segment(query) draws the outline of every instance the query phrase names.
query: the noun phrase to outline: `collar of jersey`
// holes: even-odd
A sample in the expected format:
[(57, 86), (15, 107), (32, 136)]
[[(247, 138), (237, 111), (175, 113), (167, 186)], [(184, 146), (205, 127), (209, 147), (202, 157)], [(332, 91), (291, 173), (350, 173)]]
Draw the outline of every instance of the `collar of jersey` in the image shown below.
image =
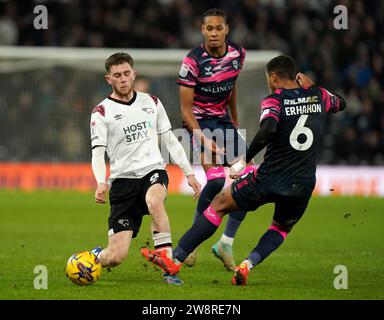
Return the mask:
[(215, 59), (220, 59), (227, 55), (228, 51), (228, 43), (229, 42), (225, 41), (226, 46), (226, 50), (225, 52), (222, 56), (216, 57), (210, 54), (206, 48), (205, 45), (205, 43), (202, 43), (202, 47), (205, 52), (211, 57)]
[(126, 105), (132, 105), (135, 101), (137, 97), (137, 92), (135, 91), (133, 91), (133, 96), (131, 100), (129, 101), (125, 101), (114, 98), (111, 97), (111, 95), (107, 97), (109, 99), (117, 103), (123, 104)]

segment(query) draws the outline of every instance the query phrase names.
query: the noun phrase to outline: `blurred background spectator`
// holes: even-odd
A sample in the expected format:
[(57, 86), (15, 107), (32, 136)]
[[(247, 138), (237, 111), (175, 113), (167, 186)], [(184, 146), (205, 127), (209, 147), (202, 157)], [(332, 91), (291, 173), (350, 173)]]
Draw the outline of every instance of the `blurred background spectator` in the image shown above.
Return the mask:
[(149, 93), (151, 92), (151, 83), (149, 78), (143, 76), (137, 75), (134, 83), (133, 89), (140, 92)]
[[(361, 164), (384, 165), (384, 36), (384, 1), (366, 0), (346, 1), (262, 0), (222, 0), (218, 2), (210, 0), (203, 1), (183, 0), (78, 0), (42, 1), (0, 0), (0, 45), (39, 46), (136, 48), (191, 48), (203, 41), (200, 32), (201, 16), (204, 11), (218, 5), (227, 12), (230, 29), (230, 39), (243, 45), (246, 49), (275, 50), (294, 56), (298, 62), (300, 70), (311, 75), (318, 84), (342, 94), (348, 102), (348, 110), (329, 120), (326, 136), (323, 142), (324, 147), (320, 157), (320, 163), (339, 164)], [(53, 85), (48, 83), (40, 88), (20, 89), (22, 93), (15, 100), (16, 108), (6, 108), (8, 98), (0, 96), (0, 107), (10, 119), (17, 116), (19, 110), (28, 115), (32, 110), (31, 100), (36, 90), (44, 91), (43, 100), (39, 102), (42, 118), (50, 112), (63, 112), (63, 108), (49, 104), (53, 94), (70, 98), (75, 113), (88, 112), (91, 97), (76, 99), (83, 91), (76, 85), (67, 85), (64, 90), (56, 92)], [(72, 141), (70, 150), (65, 150), (68, 160), (86, 146), (76, 143), (77, 130), (68, 117), (62, 116), (64, 120), (52, 125), (45, 136), (46, 142), (53, 149), (58, 148), (54, 132), (60, 128), (65, 135), (65, 139)], [(49, 29), (44, 31), (32, 29), (33, 7), (38, 4), (46, 4), (49, 14)], [(343, 3), (348, 9), (348, 30), (335, 30), (333, 26), (333, 7)], [(31, 141), (30, 148), (39, 147), (40, 143)], [(18, 146), (16, 140), (13, 145), (16, 150)], [(143, 83), (149, 90), (149, 83)], [(6, 130), (2, 125), (0, 132)], [(0, 160), (2, 151), (0, 142)], [(26, 121), (25, 126), (32, 125)]]

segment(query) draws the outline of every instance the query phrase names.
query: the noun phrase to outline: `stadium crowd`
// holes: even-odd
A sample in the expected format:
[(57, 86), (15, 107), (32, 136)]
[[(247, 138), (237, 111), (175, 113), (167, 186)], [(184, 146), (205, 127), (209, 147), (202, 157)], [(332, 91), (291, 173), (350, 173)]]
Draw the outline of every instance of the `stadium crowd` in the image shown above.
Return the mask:
[[(384, 165), (384, 36), (384, 1), (365, 0), (345, 1), (263, 0), (220, 0), (220, 8), (228, 12), (228, 22), (231, 29), (229, 38), (249, 49), (272, 49), (291, 55), (298, 61), (300, 70), (309, 74), (319, 84), (345, 96), (349, 108), (331, 121), (323, 142), (325, 147), (320, 159), (320, 163)], [(217, 1), (169, 0), (89, 0), (30, 1), (0, 1), (0, 45), (85, 47), (188, 48), (196, 46), (202, 39), (200, 31), (201, 15), (206, 9), (217, 6)], [(32, 28), (33, 15), (33, 5), (46, 4), (49, 14), (49, 28), (43, 31)], [(336, 16), (332, 11), (337, 4), (344, 4), (348, 10), (348, 30), (336, 30), (333, 23)], [(50, 90), (48, 84), (40, 90)]]

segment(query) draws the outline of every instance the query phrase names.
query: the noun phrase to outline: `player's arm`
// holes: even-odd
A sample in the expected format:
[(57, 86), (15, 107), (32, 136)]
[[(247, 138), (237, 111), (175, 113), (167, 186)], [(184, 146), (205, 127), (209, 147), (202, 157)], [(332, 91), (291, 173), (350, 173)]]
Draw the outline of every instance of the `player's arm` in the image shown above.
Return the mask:
[(346, 102), (344, 98), (339, 94), (335, 92), (329, 91), (323, 88), (320, 89), (324, 92), (322, 93), (325, 94), (329, 100), (330, 106), (330, 110), (334, 113), (338, 113), (336, 112), (343, 111), (346, 107)]
[[(237, 93), (236, 82), (232, 91), (228, 106), (231, 117), (235, 126), (239, 128), (239, 122), (237, 110)], [(246, 51), (244, 47), (240, 47), (239, 51), (240, 53), (240, 68), (242, 68), (245, 60), (246, 55)]]
[(193, 112), (194, 88), (180, 85), (180, 91), (181, 115), (183, 120), (187, 126), (199, 140), (202, 144), (210, 149), (215, 153), (223, 153), (223, 151), (217, 146), (215, 142), (205, 137)]
[[(230, 114), (234, 124), (237, 129), (239, 126), (238, 116), (237, 109), (237, 91), (236, 86), (235, 86), (231, 94), (231, 97), (228, 105)], [(256, 166), (252, 158), (248, 163), (247, 161), (247, 166)]]
[(254, 156), (270, 143), (272, 141), (277, 130), (277, 126), (279, 122), (280, 118), (281, 106), (281, 102), (279, 97), (275, 95), (270, 95), (261, 101), (261, 106), (260, 127), (258, 131), (252, 141), (248, 149), (245, 157), (240, 160), (230, 168), (230, 173), (231, 177), (236, 177), (239, 173), (243, 171), (247, 163), (252, 160)]
[(171, 130), (167, 130), (169, 131), (160, 134), (162, 144), (164, 144), (169, 152), (173, 161), (179, 166), (187, 178), (188, 183), (195, 192), (194, 199), (199, 197), (201, 190), (201, 186), (199, 182), (195, 178), (193, 170), (189, 162), (185, 152), (181, 144)]
[(183, 120), (189, 129), (199, 134), (199, 138), (202, 135), (200, 126), (199, 125), (193, 112), (194, 91), (193, 87), (180, 86), (180, 91), (181, 115)]
[(347, 106), (346, 100), (339, 94), (335, 92), (332, 93), (339, 99), (339, 110), (337, 111), (343, 111)]
[(105, 203), (106, 201), (105, 199), (107, 190), (108, 188), (105, 182), (106, 174), (106, 169), (105, 156), (106, 146), (95, 146), (92, 150), (92, 169), (93, 173), (98, 185), (97, 189), (95, 193), (95, 201), (98, 203)]
[(239, 123), (238, 121), (237, 104), (237, 92), (236, 85), (235, 85), (232, 91), (230, 99), (228, 105), (230, 114), (232, 119), (235, 126), (238, 127)]
[(107, 190), (107, 186), (105, 182), (106, 176), (106, 171), (105, 154), (107, 143), (107, 136), (108, 134), (107, 125), (105, 121), (105, 109), (103, 105), (99, 105), (93, 109), (91, 119), (90, 129), (91, 129), (92, 162), (92, 169), (93, 173), (98, 185), (97, 189), (95, 193), (95, 201), (98, 203), (106, 203), (105, 198)]
[(245, 169), (247, 163), (248, 163), (265, 147), (272, 141), (277, 130), (278, 121), (271, 117), (267, 117), (266, 119), (261, 122), (260, 127), (258, 131), (252, 141), (248, 149), (246, 154), (245, 159), (243, 158), (232, 166), (230, 168), (230, 175), (235, 177), (241, 172)]
[(301, 73), (297, 73), (296, 78), (296, 82), (299, 86), (304, 88), (308, 88), (315, 84), (311, 78), (307, 75), (303, 73), (299, 72)]
[(179, 86), (180, 102), (180, 109), (182, 118), (184, 122), (190, 130), (196, 134), (198, 138), (203, 139), (200, 126), (193, 112), (194, 97), (195, 89), (198, 79), (199, 70), (198, 69), (198, 65), (196, 61), (193, 57), (186, 56), (183, 60), (180, 68), (178, 82)]
[[(331, 92), (322, 88), (321, 89), (329, 96), (326, 98), (330, 99), (330, 103), (332, 112), (334, 112), (343, 111), (346, 107), (346, 102), (344, 98), (339, 94), (335, 92)], [(306, 88), (316, 85), (311, 78), (303, 73), (298, 73), (296, 76), (296, 81), (299, 86)]]
[[(235, 126), (239, 128), (239, 122), (237, 108), (237, 91), (236, 82), (232, 91), (228, 106), (231, 117)], [(240, 47), (239, 49), (240, 55), (240, 68), (242, 69), (245, 59), (246, 55), (246, 51), (244, 47)]]
[(278, 122), (272, 117), (269, 117), (261, 122), (259, 130), (252, 141), (246, 153), (245, 162), (248, 163), (265, 147), (272, 141), (277, 130), (277, 126)]

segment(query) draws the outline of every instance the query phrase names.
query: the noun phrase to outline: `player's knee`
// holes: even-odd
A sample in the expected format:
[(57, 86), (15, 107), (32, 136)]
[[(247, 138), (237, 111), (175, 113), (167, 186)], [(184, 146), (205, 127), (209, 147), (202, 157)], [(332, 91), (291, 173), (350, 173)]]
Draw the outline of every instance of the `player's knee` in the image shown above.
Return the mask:
[(212, 204), (216, 205), (217, 206), (222, 206), (224, 204), (225, 200), (225, 198), (223, 192), (221, 192), (215, 196), (212, 202)]
[(225, 209), (226, 209), (227, 206), (226, 199), (224, 192), (220, 192), (220, 193), (216, 195), (211, 204), (211, 205), (220, 216), (224, 216), (227, 213)]
[(164, 203), (161, 201), (157, 199), (150, 199), (148, 200), (147, 201), (147, 206), (149, 211), (152, 215), (156, 215), (161, 216), (164, 211)]

